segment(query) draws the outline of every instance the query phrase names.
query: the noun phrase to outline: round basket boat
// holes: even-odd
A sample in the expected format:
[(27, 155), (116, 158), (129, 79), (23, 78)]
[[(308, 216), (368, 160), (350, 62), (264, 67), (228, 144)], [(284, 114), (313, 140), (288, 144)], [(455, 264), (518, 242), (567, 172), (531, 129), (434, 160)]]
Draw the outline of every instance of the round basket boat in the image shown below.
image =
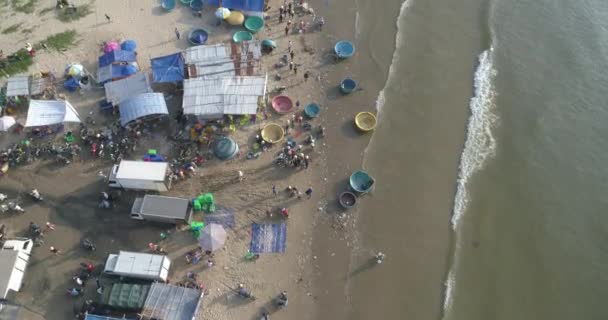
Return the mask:
[(180, 0), (181, 4), (187, 6), (189, 6), (192, 1), (193, 0)]
[(248, 30), (253, 33), (256, 33), (260, 31), (264, 26), (264, 21), (261, 17), (255, 16), (251, 16), (246, 19), (244, 23), (244, 27)]
[(321, 110), (321, 106), (315, 103), (310, 103), (305, 107), (304, 112), (305, 115), (310, 118), (314, 118), (318, 116)]
[(343, 208), (347, 209), (351, 208), (356, 205), (357, 198), (355, 194), (351, 192), (346, 191), (346, 192), (341, 193), (338, 198), (340, 204)]
[(367, 132), (374, 130), (375, 127), (377, 122), (376, 117), (373, 113), (369, 112), (359, 112), (355, 117), (355, 125), (360, 131)]
[(264, 39), (261, 43), (262, 47), (273, 49), (277, 48), (277, 45), (275, 41), (271, 39)]
[(355, 48), (351, 41), (340, 41), (335, 44), (334, 51), (338, 58), (343, 59), (349, 58), (353, 56), (355, 52)]
[(162, 0), (161, 2), (161, 6), (164, 10), (169, 11), (173, 10), (175, 8), (176, 4), (176, 0)]
[(201, 0), (192, 0), (190, 3), (190, 8), (195, 12), (199, 12), (203, 10), (203, 1)]
[(273, 123), (272, 123), (265, 125), (261, 132), (262, 139), (266, 142), (274, 144), (279, 142), (283, 140), (284, 135), (284, 131), (282, 127), (280, 125)]
[(238, 11), (232, 11), (229, 16), (224, 20), (229, 24), (234, 26), (238, 26), (243, 25), (245, 18), (244, 14), (242, 12)]
[(188, 40), (190, 44), (194, 46), (198, 45), (202, 45), (205, 44), (208, 39), (208, 32), (202, 29), (194, 29), (189, 33), (188, 38)]
[(272, 107), (277, 113), (282, 114), (288, 113), (292, 111), (294, 106), (293, 102), (290, 97), (289, 97), (285, 95), (281, 95), (274, 97), (272, 100)]
[(216, 157), (221, 160), (228, 160), (233, 158), (238, 155), (239, 149), (238, 144), (232, 139), (228, 137), (220, 137), (215, 143), (213, 147), (213, 152)]
[(351, 174), (349, 181), (350, 187), (355, 191), (361, 193), (366, 193), (371, 190), (372, 187), (375, 182), (373, 178), (365, 171), (360, 170)]
[(348, 94), (355, 90), (357, 86), (357, 82), (354, 80), (350, 78), (346, 78), (341, 82), (340, 87), (340, 91), (345, 94)]
[(240, 43), (244, 41), (249, 41), (253, 39), (253, 34), (247, 31), (237, 31), (233, 36), (233, 41), (236, 43)]

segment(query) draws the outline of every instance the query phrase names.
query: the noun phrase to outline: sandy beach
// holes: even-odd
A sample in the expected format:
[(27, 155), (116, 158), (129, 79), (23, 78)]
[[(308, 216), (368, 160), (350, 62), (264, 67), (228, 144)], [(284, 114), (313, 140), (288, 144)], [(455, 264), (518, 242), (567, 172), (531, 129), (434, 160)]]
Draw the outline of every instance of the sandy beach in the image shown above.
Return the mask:
[[(170, 276), (171, 282), (176, 283), (184, 279), (187, 272), (195, 272), (207, 292), (200, 315), (200, 319), (250, 319), (259, 315), (262, 308), (274, 310), (272, 301), (280, 291), (287, 290), (290, 298), (289, 308), (278, 311), (274, 318), (314, 319), (318, 296), (313, 285), (318, 257), (312, 254), (313, 238), (318, 227), (339, 220), (317, 218), (327, 216), (329, 199), (335, 202), (333, 195), (326, 198), (327, 172), (324, 166), (328, 146), (322, 139), (314, 150), (306, 150), (312, 161), (309, 169), (278, 168), (271, 163), (279, 147), (273, 148), (255, 160), (245, 159), (252, 136), (269, 120), (283, 125), (289, 116), (278, 116), (268, 110), (269, 119), (242, 127), (230, 135), (242, 146), (239, 158), (228, 161), (210, 160), (197, 170), (196, 177), (177, 182), (167, 195), (192, 198), (203, 192), (213, 192), (217, 205), (235, 209), (236, 225), (229, 233), (226, 247), (214, 254), (215, 265), (209, 269), (202, 263), (195, 266), (186, 264), (184, 254), (198, 246), (191, 233), (162, 225), (131, 220), (128, 215), (135, 192), (126, 192), (112, 210), (101, 209), (97, 206), (100, 193), (107, 189), (99, 171), (108, 172), (112, 162), (90, 158), (87, 154), (66, 167), (42, 160), (12, 169), (1, 179), (0, 190), (11, 198), (21, 200), (26, 213), (1, 216), (0, 222), (7, 225), (10, 237), (27, 235), (29, 221), (43, 226), (48, 220), (57, 226), (54, 231), (45, 232), (44, 243), (34, 249), (23, 286), (15, 301), (24, 307), (25, 319), (64, 319), (73, 317), (73, 307), (81, 300), (66, 295), (81, 261), (89, 261), (99, 266), (103, 264), (108, 254), (123, 250), (149, 252), (148, 243), (155, 242), (163, 246), (174, 261)], [(55, 33), (73, 29), (79, 33), (77, 46), (62, 52), (39, 50), (29, 72), (51, 71), (60, 76), (67, 63), (79, 62), (94, 74), (102, 41), (133, 39), (138, 42), (138, 62), (144, 71), (149, 70), (149, 59), (183, 50), (188, 46), (186, 39), (176, 40), (173, 29), (177, 28), (185, 35), (193, 26), (202, 27), (210, 32), (209, 43), (229, 42), (233, 32), (242, 28), (215, 25), (212, 9), (206, 9), (201, 17), (194, 16), (190, 9), (179, 6), (171, 12), (163, 12), (156, 1), (117, 1), (91, 1), (91, 14), (77, 21), (64, 23), (55, 19), (54, 3), (38, 2), (32, 14), (15, 13), (7, 5), (1, 13), (6, 22), (1, 27), (19, 23), (20, 28), (36, 30), (28, 34), (17, 32), (4, 35), (2, 50), (5, 54), (19, 49), (27, 42), (36, 43)], [(322, 100), (321, 71), (316, 64), (323, 58), (314, 47), (316, 33), (285, 36), (277, 20), (277, 4), (271, 0), (267, 26), (256, 38), (272, 37), (278, 42), (278, 49), (262, 59), (263, 67), (270, 77), (281, 73), (282, 81), (269, 80), (269, 91), (278, 86), (287, 86), (286, 94), (304, 104)], [(251, 239), (251, 223), (263, 221), (280, 222), (277, 212), (282, 206), (290, 209), (286, 254), (265, 254), (255, 262), (243, 260)], [(99, 113), (98, 106), (104, 95), (103, 90), (94, 89), (88, 92), (64, 93), (80, 115), (94, 117), (97, 129), (108, 125), (112, 119)], [(169, 155), (171, 148), (167, 138), (171, 131), (160, 131), (143, 137), (132, 157), (140, 157), (150, 148)], [(296, 76), (286, 68), (275, 70), (274, 65), (287, 51), (287, 43), (291, 39), (300, 71)], [(237, 283), (245, 283), (258, 298), (250, 303), (235, 296), (233, 290)], [(313, 187), (312, 199), (293, 199), (283, 190), (290, 185), (304, 190)], [(166, 94), (171, 115), (175, 114), (181, 103), (177, 93), (170, 92)], [(79, 242), (86, 237), (97, 243), (97, 250), (92, 253), (83, 249)], [(5, 133), (0, 139), (3, 148), (24, 137)], [(29, 200), (27, 192), (36, 187), (46, 199), (38, 203)], [(22, 123), (25, 119), (25, 111), (18, 111), (15, 118)], [(49, 252), (50, 245), (63, 251), (59, 256)], [(292, 132), (303, 140), (302, 129), (296, 127)], [(305, 82), (302, 75), (310, 68), (311, 78)], [(313, 126), (327, 124), (325, 119), (312, 121)], [(244, 181), (239, 183), (237, 173), (241, 169), (244, 173)], [(95, 286), (89, 282), (89, 296), (94, 296)], [(168, 233), (168, 239), (160, 241), (160, 232)], [(274, 184), (279, 192), (275, 197), (271, 191)], [(268, 209), (275, 213), (272, 217), (265, 216)]]

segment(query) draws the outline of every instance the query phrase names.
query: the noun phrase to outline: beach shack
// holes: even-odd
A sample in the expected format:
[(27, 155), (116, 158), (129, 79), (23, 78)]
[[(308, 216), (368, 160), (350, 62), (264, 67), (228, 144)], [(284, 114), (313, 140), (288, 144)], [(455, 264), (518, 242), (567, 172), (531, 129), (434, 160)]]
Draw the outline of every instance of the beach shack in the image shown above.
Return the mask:
[(201, 119), (210, 120), (220, 119), (225, 115), (256, 115), (259, 106), (264, 104), (265, 99), (267, 92), (267, 76), (233, 76), (235, 77), (205, 78), (188, 79), (184, 80), (183, 109), (184, 114), (196, 116)]
[(106, 101), (112, 105), (117, 106), (126, 99), (145, 93), (152, 93), (153, 91), (151, 87), (148, 73), (138, 73), (131, 77), (111, 82), (105, 83), (104, 87), (105, 89)]
[(163, 117), (168, 117), (168, 110), (164, 96), (162, 93), (151, 92), (147, 93), (144, 93), (133, 96), (121, 101), (119, 105), (120, 121), (121, 125), (125, 127), (136, 120), (148, 120), (159, 119)]
[(206, 45), (202, 45), (191, 47), (185, 50), (184, 55), (184, 59), (186, 66), (187, 78), (197, 78), (201, 77), (212, 78), (225, 77), (262, 75), (261, 64), (262, 49), (261, 41), (255, 40), (239, 43)]
[(81, 122), (79, 114), (73, 106), (67, 100), (30, 100), (25, 127), (39, 127), (63, 124), (64, 123), (79, 123)]
[(29, 75), (25, 74), (19, 74), (11, 77), (7, 80), (6, 97), (29, 96), (30, 92), (29, 88), (30, 84), (30, 79)]
[(129, 278), (141, 279), (153, 281), (159, 281), (166, 282), (167, 280), (171, 263), (170, 259), (164, 255), (160, 255), (125, 251), (121, 251), (117, 254), (110, 254), (105, 262), (104, 273), (110, 275), (114, 275)]

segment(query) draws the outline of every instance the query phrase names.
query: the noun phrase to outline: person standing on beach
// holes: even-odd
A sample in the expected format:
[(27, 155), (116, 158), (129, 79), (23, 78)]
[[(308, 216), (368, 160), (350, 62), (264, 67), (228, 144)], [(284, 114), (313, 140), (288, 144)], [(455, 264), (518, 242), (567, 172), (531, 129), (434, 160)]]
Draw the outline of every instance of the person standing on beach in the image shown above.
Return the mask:
[(297, 64), (296, 66), (295, 63), (293, 68), (294, 74), (298, 75), (297, 74), (297, 69), (298, 71)]
[(292, 5), (291, 1), (288, 5), (287, 11), (290, 13), (291, 16), (292, 7)]
[(312, 187), (309, 187), (305, 192), (309, 200), (312, 196), (312, 194), (313, 190)]
[(285, 36), (288, 36), (289, 30), (289, 23), (285, 28)]
[(272, 191), (274, 196), (278, 195), (277, 194), (276, 185), (273, 184), (272, 187)]
[(108, 14), (104, 14), (107, 21), (109, 24), (111, 21), (111, 19), (109, 15)]
[(290, 57), (292, 61), (293, 61), (295, 54), (295, 52), (293, 51), (290, 52)]
[(241, 182), (244, 180), (244, 175), (243, 171), (239, 170), (238, 173), (238, 181)]
[(174, 30), (177, 40), (180, 40), (180, 33), (178, 29), (179, 28), (175, 28)]
[(284, 7), (282, 4), (279, 8), (279, 15), (282, 16), (284, 12)]
[(292, 49), (293, 44), (291, 40), (289, 40), (288, 43), (288, 52), (291, 52), (289, 53), (293, 52)]
[(294, 65), (293, 61), (290, 61), (289, 66), (290, 71), (292, 71), (294, 69)]
[(279, 18), (279, 23), (280, 25), (283, 21), (283, 15), (284, 14), (280, 13)]
[(308, 70), (304, 73), (303, 77), (304, 75), (304, 80), (306, 83), (309, 77), (309, 72)]
[(309, 157), (307, 154), (304, 158), (304, 165), (305, 169), (308, 169), (309, 163)]

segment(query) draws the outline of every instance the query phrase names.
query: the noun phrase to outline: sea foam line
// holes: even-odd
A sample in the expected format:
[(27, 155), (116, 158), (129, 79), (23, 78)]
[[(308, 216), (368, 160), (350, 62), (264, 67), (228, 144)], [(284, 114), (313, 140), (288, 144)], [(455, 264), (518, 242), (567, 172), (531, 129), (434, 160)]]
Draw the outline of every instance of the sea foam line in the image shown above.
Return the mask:
[[(479, 57), (479, 64), (474, 77), (474, 95), (470, 101), (471, 114), (468, 122), (466, 139), (463, 151), (461, 155), (459, 173), (452, 217), (451, 221), (453, 229), (457, 231), (458, 223), (466, 210), (469, 202), (468, 183), (475, 172), (479, 171), (484, 165), (495, 153), (496, 143), (492, 130), (498, 119), (494, 112), (495, 106), (495, 95), (494, 80), (496, 73), (493, 62), (493, 47), (481, 53)], [(452, 305), (455, 285), (455, 269), (458, 264), (459, 241), (457, 233), (454, 250), (454, 260), (445, 281), (444, 304), (444, 315), (448, 313)]]

